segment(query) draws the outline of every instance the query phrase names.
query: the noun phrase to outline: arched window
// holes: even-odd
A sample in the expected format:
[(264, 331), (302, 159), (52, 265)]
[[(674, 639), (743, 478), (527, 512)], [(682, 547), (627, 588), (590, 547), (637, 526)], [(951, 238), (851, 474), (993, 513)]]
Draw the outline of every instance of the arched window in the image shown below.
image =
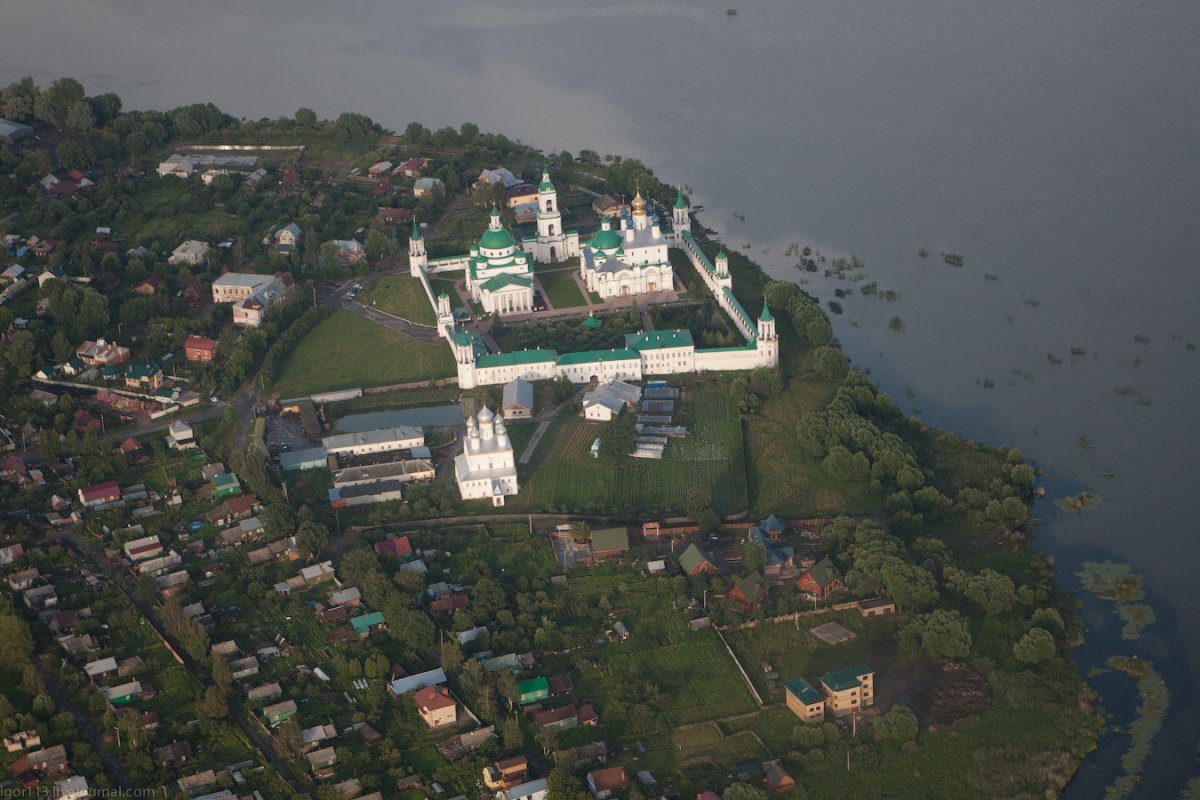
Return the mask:
[(555, 225), (551, 224), (548, 227), (548, 234), (551, 236), (555, 235)]

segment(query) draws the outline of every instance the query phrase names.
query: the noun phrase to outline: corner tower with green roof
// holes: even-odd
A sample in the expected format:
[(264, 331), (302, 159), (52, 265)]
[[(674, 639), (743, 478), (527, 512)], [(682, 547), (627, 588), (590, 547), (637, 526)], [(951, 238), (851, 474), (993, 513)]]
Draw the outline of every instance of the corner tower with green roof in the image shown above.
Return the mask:
[(682, 231), (690, 229), (690, 221), (688, 213), (688, 207), (686, 203), (681, 189), (677, 191), (677, 195), (672, 212), (672, 221), (673, 229), (676, 235)]
[(414, 215), (411, 233), (408, 246), (410, 263), (410, 274), (415, 277), (419, 277), (421, 272), (428, 269), (428, 259), (426, 254), (425, 243), (421, 234), (419, 223)]

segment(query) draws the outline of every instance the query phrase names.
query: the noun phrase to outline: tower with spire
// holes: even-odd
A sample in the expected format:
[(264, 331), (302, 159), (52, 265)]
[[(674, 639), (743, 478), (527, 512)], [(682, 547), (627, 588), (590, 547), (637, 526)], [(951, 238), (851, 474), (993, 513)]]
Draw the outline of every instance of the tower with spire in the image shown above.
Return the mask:
[(677, 190), (677, 195), (672, 212), (672, 223), (675, 236), (678, 237), (681, 232), (690, 230), (690, 221), (688, 211), (688, 207), (681, 190)]
[(764, 295), (763, 306), (757, 324), (756, 348), (759, 355), (762, 366), (778, 366), (779, 344), (776, 332), (775, 323), (765, 296)]
[(428, 268), (428, 259), (426, 254), (425, 245), (418, 222), (414, 216), (412, 231), (408, 244), (410, 264), (410, 274), (415, 277), (419, 277), (420, 272)]

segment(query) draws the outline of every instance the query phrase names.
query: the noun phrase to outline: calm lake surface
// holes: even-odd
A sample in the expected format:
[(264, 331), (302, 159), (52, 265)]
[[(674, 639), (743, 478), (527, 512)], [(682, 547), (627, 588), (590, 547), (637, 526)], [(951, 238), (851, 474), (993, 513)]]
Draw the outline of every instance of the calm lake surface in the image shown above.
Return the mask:
[[(1040, 545), (1053, 555), (1066, 585), (1085, 559), (1129, 560), (1146, 578), (1158, 621), (1135, 646), (1122, 642), (1110, 608), (1088, 602), (1089, 640), (1077, 656), (1086, 669), (1116, 650), (1149, 656), (1164, 673), (1172, 694), (1171, 710), (1147, 767), (1141, 797), (1173, 797), (1196, 770), (1200, 539), (1190, 505), (1199, 440), (1200, 354), (1185, 345), (1200, 342), (1200, 201), (1196, 182), (1200, 123), (1200, 4), (1181, 0), (1137, 4), (1113, 0), (908, 2), (784, 0), (738, 3), (738, 17), (724, 14), (731, 0), (596, 3), (580, 0), (434, 3), (287, 1), (4, 0), (0, 7), (0, 84), (30, 73), (43, 83), (60, 74), (74, 74), (93, 92), (117, 91), (130, 107), (167, 107), (210, 100), (234, 115), (278, 116), (308, 105), (324, 117), (357, 110), (394, 129), (414, 119), (434, 128), (470, 121), (548, 149), (591, 149), (641, 158), (665, 180), (689, 185), (707, 223), (781, 279), (814, 278), (807, 288), (826, 301), (845, 283), (799, 272), (784, 251), (794, 241), (832, 256), (856, 254), (869, 280), (901, 294), (895, 302), (852, 294), (833, 323), (849, 355), (902, 405), (934, 424), (986, 442), (1015, 444), (1045, 469), (1049, 499), (1087, 488), (1100, 493), (1102, 505), (1080, 516), (1063, 515), (1048, 500), (1039, 505)], [(1109, 735), (1067, 795), (1094, 798), (1118, 771), (1122, 736)], [(1133, 704), (1131, 682), (1109, 678), (1098, 684), (1117, 723), (1126, 723)], [(940, 262), (942, 250), (966, 257), (962, 270)], [(892, 316), (903, 319), (905, 333), (887, 330)]]

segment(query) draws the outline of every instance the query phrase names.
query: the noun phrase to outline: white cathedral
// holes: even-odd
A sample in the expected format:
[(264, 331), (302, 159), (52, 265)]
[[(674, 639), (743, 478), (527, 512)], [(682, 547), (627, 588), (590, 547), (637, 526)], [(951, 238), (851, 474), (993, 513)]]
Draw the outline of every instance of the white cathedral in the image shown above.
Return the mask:
[(409, 248), (411, 274), (418, 277), (421, 271), (437, 272), (464, 268), (466, 286), (473, 302), (479, 303), (485, 312), (503, 315), (532, 312), (533, 308), (533, 263), (555, 263), (580, 255), (579, 233), (564, 229), (556, 191), (548, 172), (544, 170), (538, 193), (537, 236), (519, 241), (504, 227), (499, 210), (493, 207), (488, 228), (467, 255), (431, 260), (427, 258), (423, 239), (415, 222)]
[[(609, 220), (603, 219), (601, 229), (583, 248), (580, 263), (580, 274), (589, 290), (606, 299), (617, 297), (648, 294), (671, 289), (673, 285), (673, 269), (668, 257), (668, 241), (655, 214), (647, 214), (646, 203), (639, 189), (632, 203), (632, 215), (622, 209), (620, 232), (612, 230)], [(683, 202), (681, 194), (677, 200), (677, 206)]]
[(454, 463), (456, 483), (463, 499), (491, 499), (493, 506), (504, 506), (506, 496), (517, 495), (519, 488), (513, 448), (508, 436), (503, 418), (485, 407), (476, 415), (467, 419), (467, 435), (464, 441), (464, 452), (455, 457)]

